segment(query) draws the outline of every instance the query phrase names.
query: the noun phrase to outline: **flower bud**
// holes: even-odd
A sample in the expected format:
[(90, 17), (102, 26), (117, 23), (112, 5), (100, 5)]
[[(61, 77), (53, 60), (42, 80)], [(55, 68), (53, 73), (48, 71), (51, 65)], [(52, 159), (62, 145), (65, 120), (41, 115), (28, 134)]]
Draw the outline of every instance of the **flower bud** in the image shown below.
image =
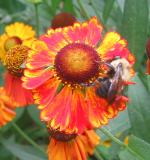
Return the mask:
[(51, 28), (55, 29), (58, 28), (69, 26), (73, 25), (74, 23), (75, 21), (76, 23), (76, 18), (72, 15), (69, 13), (64, 12), (60, 13), (55, 16), (54, 17), (51, 24)]

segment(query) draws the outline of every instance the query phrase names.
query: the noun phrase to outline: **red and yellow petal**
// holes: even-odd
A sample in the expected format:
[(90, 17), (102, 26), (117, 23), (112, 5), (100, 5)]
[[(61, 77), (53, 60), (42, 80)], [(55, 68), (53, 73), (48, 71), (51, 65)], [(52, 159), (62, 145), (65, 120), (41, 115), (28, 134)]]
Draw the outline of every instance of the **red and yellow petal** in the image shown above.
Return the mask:
[(49, 124), (52, 128), (57, 129), (58, 127), (60, 131), (65, 131), (69, 133), (74, 133), (72, 132), (81, 133), (86, 129), (84, 128), (89, 128), (91, 127), (88, 121), (87, 112), (88, 112), (84, 98), (81, 92), (79, 91), (72, 91), (72, 89), (68, 87), (64, 87), (60, 93), (54, 97), (53, 101), (46, 106), (41, 112), (41, 120), (49, 122)]
[(99, 138), (94, 131), (90, 130), (88, 131), (87, 131), (81, 135), (77, 136), (76, 138), (71, 140), (67, 142), (57, 141), (56, 139), (52, 138), (49, 144), (48, 149), (48, 159), (51, 160), (61, 160), (59, 159), (66, 160), (87, 160), (88, 156), (88, 155), (92, 155), (95, 147), (99, 144)]
[(24, 75), (26, 76), (22, 77), (23, 85), (23, 87), (27, 89), (35, 89), (35, 88), (40, 86), (41, 85), (49, 79), (53, 77), (54, 76), (54, 72), (53, 71), (48, 69), (46, 70), (47, 69), (43, 70), (42, 69), (40, 70), (30, 70), (27, 69), (24, 71)]
[(63, 32), (64, 32), (66, 39), (70, 41), (70, 43), (78, 42), (80, 43), (84, 43), (92, 46), (96, 46), (99, 41), (101, 38), (102, 26), (98, 21), (99, 20), (95, 17), (92, 18), (87, 22), (81, 24), (81, 23), (76, 22), (73, 26), (64, 28)]
[(86, 94), (87, 98), (87, 105), (89, 109), (89, 118), (90, 124), (94, 127), (99, 127), (103, 125), (107, 124), (109, 119), (112, 118), (118, 114), (118, 112), (124, 110), (126, 107), (126, 102), (128, 102), (128, 99), (126, 97), (122, 96), (117, 96), (114, 102), (110, 104), (105, 99), (101, 98), (94, 94), (94, 89), (88, 89)]
[(60, 51), (60, 49), (61, 49), (68, 44), (68, 43), (64, 36), (62, 32), (62, 31), (61, 27), (60, 29), (53, 30), (53, 29), (48, 30), (47, 34), (46, 35), (42, 35), (40, 38), (40, 40), (44, 41), (47, 46), (51, 52), (52, 52), (56, 53)]
[(108, 118), (106, 117), (106, 113), (107, 107), (106, 109), (107, 103), (104, 99), (103, 99), (97, 96), (96, 95), (94, 89), (87, 89), (86, 96), (87, 105), (89, 109), (89, 115), (88, 115), (90, 123), (92, 124), (92, 126), (96, 127), (100, 127), (100, 126), (108, 123)]
[(125, 58), (126, 59), (132, 64), (133, 64), (135, 60), (134, 56), (130, 53), (128, 49), (126, 48), (127, 46), (128, 45), (126, 40), (121, 37), (118, 33), (114, 32), (108, 32), (103, 39), (100, 45), (97, 49), (97, 50), (101, 57), (107, 60), (111, 60), (118, 56), (121, 58)]
[(16, 115), (15, 111), (14, 111), (16, 107), (16, 103), (15, 103), (10, 99), (6, 93), (5, 89), (2, 87), (0, 87), (0, 127), (4, 126), (6, 124), (12, 120), (15, 116)]
[[(22, 107), (33, 103), (33, 100), (32, 91), (26, 89), (22, 87), (22, 82), (21, 77), (18, 77), (13, 75), (8, 72), (5, 75), (5, 87), (6, 93), (10, 96), (13, 101), (17, 103), (18, 106)], [(17, 92), (18, 91), (20, 92)]]
[(105, 57), (108, 52), (109, 51), (113, 49), (116, 44), (118, 44), (118, 42), (119, 42), (121, 38), (119, 34), (115, 32), (110, 32), (106, 33), (106, 34), (102, 41), (100, 45), (97, 49), (97, 50), (102, 57)]
[(55, 96), (58, 89), (59, 85), (60, 82), (58, 80), (50, 79), (46, 82), (46, 83), (42, 85), (35, 89), (37, 90), (34, 91), (34, 95), (35, 103), (38, 104), (39, 104), (39, 109), (43, 109), (43, 105), (44, 107), (50, 104)]
[(54, 55), (48, 51), (48, 49), (45, 43), (41, 41), (35, 40), (37, 41), (33, 41), (32, 45), (32, 49), (29, 51), (28, 58), (26, 64), (26, 66), (27, 68), (32, 70), (33, 69), (39, 69), (49, 67), (51, 65), (53, 65), (54, 61)]

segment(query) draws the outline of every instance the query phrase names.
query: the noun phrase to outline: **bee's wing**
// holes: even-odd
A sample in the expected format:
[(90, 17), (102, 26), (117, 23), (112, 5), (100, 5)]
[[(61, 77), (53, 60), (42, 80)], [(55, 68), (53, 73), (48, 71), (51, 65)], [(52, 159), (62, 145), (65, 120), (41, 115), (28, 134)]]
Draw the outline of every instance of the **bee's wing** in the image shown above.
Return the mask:
[(118, 94), (122, 89), (122, 65), (123, 64), (119, 63), (116, 69), (116, 72), (113, 78), (110, 86), (108, 91), (107, 98), (110, 103), (115, 99), (117, 93)]

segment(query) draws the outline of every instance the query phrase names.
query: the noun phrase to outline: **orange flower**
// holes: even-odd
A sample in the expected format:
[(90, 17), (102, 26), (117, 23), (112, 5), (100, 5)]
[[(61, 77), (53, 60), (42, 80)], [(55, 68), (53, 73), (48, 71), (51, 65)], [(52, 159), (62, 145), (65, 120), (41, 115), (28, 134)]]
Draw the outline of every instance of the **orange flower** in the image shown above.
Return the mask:
[[(26, 66), (25, 75), (22, 80), (24, 81), (23, 86), (28, 89), (34, 89), (34, 98), (36, 103), (39, 104), (39, 109), (41, 109), (41, 120), (49, 123), (48, 125), (54, 129), (58, 129), (60, 131), (64, 131), (68, 133), (83, 133), (86, 129), (90, 129), (94, 127), (99, 127), (104, 124), (108, 124), (108, 119), (117, 115), (118, 111), (125, 109), (126, 103), (128, 100), (126, 97), (122, 96), (121, 92), (115, 94), (110, 102), (107, 97), (97, 95), (95, 90), (97, 81), (101, 78), (108, 76), (109, 84), (109, 88), (115, 88), (108, 94), (112, 95), (113, 90), (118, 90), (119, 86), (115, 87), (111, 83), (116, 83), (114, 79), (109, 78), (108, 74), (112, 68), (114, 68), (115, 73), (115, 66), (121, 63), (122, 67), (121, 73), (117, 73), (118, 79), (119, 83), (121, 80), (121, 88), (127, 85), (131, 77), (132, 66), (135, 60), (133, 56), (126, 47), (127, 47), (127, 43), (117, 32), (108, 32), (102, 40), (102, 26), (94, 16), (90, 21), (82, 23), (76, 23), (72, 26), (53, 30), (54, 29), (49, 29), (47, 33), (39, 38), (41, 39), (33, 42), (32, 49), (28, 56)], [(110, 65), (105, 65), (109, 63)]]
[(3, 87), (0, 87), (0, 127), (4, 126), (6, 124), (12, 120), (15, 116), (16, 114), (14, 110), (15, 110), (16, 106), (16, 104), (11, 100), (10, 99), (6, 94), (6, 93)]
[(22, 23), (16, 22), (16, 23), (6, 26), (4, 34), (0, 36), (0, 53), (1, 51), (0, 59), (2, 62), (6, 67), (8, 71), (5, 76), (5, 88), (8, 95), (21, 106), (25, 106), (25, 105), (33, 103), (33, 100), (31, 91), (27, 90), (22, 87), (22, 82), (21, 78), (24, 68), (24, 64), (27, 57), (28, 52), (35, 35), (35, 33), (30, 26), (26, 25)]
[(57, 139), (52, 137), (50, 143), (48, 147), (48, 159), (51, 160), (61, 160), (59, 159), (66, 160), (86, 160), (88, 156), (88, 155), (92, 155), (95, 147), (99, 144), (99, 138), (93, 130), (88, 130), (90, 131), (87, 131), (81, 135), (76, 136), (76, 137), (71, 139), (71, 140), (66, 141), (62, 141), (58, 140)]

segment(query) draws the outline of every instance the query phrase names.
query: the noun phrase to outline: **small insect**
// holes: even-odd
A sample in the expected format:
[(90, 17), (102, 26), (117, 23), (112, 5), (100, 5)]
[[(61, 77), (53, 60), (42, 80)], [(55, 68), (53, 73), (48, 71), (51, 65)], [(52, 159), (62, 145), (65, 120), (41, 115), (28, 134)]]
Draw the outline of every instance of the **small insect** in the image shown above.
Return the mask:
[(97, 88), (96, 89), (96, 94), (101, 97), (107, 99), (109, 103), (112, 103), (114, 100), (116, 96), (116, 95), (121, 94), (121, 93), (123, 90), (122, 72), (123, 71), (122, 64), (123, 63), (119, 63), (116, 68), (116, 70), (110, 63), (111, 69), (114, 71), (112, 71), (114, 74), (112, 78), (110, 77), (100, 78), (97, 80), (99, 84)]

